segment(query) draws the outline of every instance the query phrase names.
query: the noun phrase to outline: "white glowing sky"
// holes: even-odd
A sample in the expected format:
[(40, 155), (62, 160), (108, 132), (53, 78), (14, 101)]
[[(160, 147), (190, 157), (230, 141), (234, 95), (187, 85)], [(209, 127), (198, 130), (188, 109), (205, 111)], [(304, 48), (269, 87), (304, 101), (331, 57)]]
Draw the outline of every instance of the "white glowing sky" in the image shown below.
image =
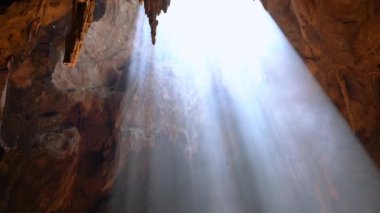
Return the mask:
[[(259, 199), (261, 208), (268, 212), (309, 212), (317, 210), (319, 202), (324, 202), (324, 209), (320, 211), (333, 212), (342, 209), (341, 203), (335, 203), (337, 194), (348, 203), (349, 208), (360, 208), (355, 203), (371, 202), (348, 195), (353, 192), (357, 194), (372, 194), (374, 198), (380, 193), (369, 184), (353, 174), (362, 172), (375, 179), (379, 177), (372, 164), (345, 122), (315, 81), (300, 58), (271, 18), (263, 9), (260, 3), (247, 0), (173, 0), (168, 12), (159, 17), (156, 46), (150, 44), (150, 28), (142, 11), (138, 19), (135, 53), (131, 66), (130, 85), (139, 85), (133, 99), (126, 99), (126, 110), (125, 132), (133, 136), (132, 143), (137, 144), (149, 138), (152, 145), (162, 141), (154, 136), (162, 131), (176, 131), (187, 136), (181, 140), (199, 140), (195, 147), (189, 146), (190, 153), (199, 151), (207, 176), (213, 177), (206, 190), (210, 195), (209, 212), (243, 212), (252, 207), (243, 200)], [(184, 175), (179, 171), (186, 166), (176, 162), (179, 168), (164, 168), (166, 154), (153, 148), (152, 154), (155, 158), (150, 167), (155, 176), (151, 181), (152, 193), (150, 200), (153, 212), (164, 212), (175, 201), (161, 197), (169, 184), (165, 182), (174, 178), (171, 174)], [(190, 170), (191, 187), (203, 187), (203, 178)], [(180, 186), (175, 197), (181, 202), (187, 199)], [(143, 122), (140, 117), (158, 118)], [(246, 189), (237, 188), (240, 182), (244, 183)], [(180, 121), (170, 127), (172, 119)], [(141, 123), (150, 127), (140, 130)], [(192, 136), (192, 132), (199, 132), (199, 137)], [(232, 157), (236, 166), (229, 166)], [(241, 151), (230, 150), (230, 145)], [(235, 151), (241, 154), (231, 157)], [(128, 192), (132, 197), (135, 192)]]

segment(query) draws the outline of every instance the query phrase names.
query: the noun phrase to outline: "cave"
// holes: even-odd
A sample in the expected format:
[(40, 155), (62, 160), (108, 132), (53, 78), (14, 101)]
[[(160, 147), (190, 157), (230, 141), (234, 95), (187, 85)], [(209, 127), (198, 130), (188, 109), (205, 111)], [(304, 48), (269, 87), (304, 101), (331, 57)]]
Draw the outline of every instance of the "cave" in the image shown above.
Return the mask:
[(0, 212), (117, 212), (140, 213), (313, 213), (380, 212), (380, 1), (376, 0), (159, 0), (2, 0), (0, 7)]

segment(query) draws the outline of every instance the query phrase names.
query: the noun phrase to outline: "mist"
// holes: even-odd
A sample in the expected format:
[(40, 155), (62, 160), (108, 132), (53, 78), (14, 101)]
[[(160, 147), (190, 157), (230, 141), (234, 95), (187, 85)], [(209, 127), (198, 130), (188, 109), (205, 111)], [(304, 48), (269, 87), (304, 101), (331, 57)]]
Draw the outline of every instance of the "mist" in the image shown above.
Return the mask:
[(379, 173), (345, 121), (314, 79), (303, 62), (275, 23), (262, 7), (259, 1), (239, 0), (230, 1), (224, 0), (193, 1), (177, 0), (172, 2), (168, 13), (160, 16), (155, 47), (151, 44), (149, 24), (142, 10), (137, 20), (133, 54), (126, 84), (127, 93), (121, 107), (121, 117), (118, 121), (118, 158), (122, 160), (121, 171), (115, 184), (109, 208), (110, 212), (211, 212), (215, 213), (260, 212), (302, 213), (307, 212), (370, 212), (374, 209), (380, 209), (378, 199), (380, 195)]

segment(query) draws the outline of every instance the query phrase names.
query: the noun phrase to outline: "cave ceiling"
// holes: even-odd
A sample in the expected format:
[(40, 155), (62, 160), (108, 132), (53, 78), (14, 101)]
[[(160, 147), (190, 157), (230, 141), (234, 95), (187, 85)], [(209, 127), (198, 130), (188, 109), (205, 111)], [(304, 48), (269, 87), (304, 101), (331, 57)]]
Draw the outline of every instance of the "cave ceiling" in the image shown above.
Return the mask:
[[(95, 0), (76, 0), (73, 7), (73, 17), (72, 26), (66, 38), (65, 55), (64, 59), (64, 63), (72, 67), (76, 65), (83, 42), (89, 28), (93, 20), (93, 16), (95, 8)], [(151, 35), (152, 43), (155, 44), (156, 40), (156, 33), (158, 22), (157, 17), (162, 11), (166, 13), (170, 4), (170, 0), (139, 0), (139, 4), (144, 4), (145, 14), (147, 15), (151, 29)]]
[[(135, 24), (139, 8), (143, 6), (151, 28), (151, 43), (155, 43), (158, 15), (168, 10), (171, 0), (30, 0), (0, 1), (0, 118), (1, 122), (0, 165), (0, 211), (11, 212), (55, 212), (63, 208), (68, 212), (85, 212), (89, 209), (102, 207), (105, 195), (117, 178), (120, 163), (125, 156), (116, 149), (123, 141), (114, 134), (120, 130), (120, 118), (124, 115), (119, 106), (124, 101), (131, 100), (130, 109), (137, 110), (141, 100), (125, 91), (126, 73), (130, 64), (135, 34)], [(264, 6), (282, 30), (314, 76), (376, 163), (380, 164), (380, 0), (261, 0)], [(16, 205), (8, 200), (18, 200), (21, 205)], [(30, 186), (32, 178), (34, 183)]]

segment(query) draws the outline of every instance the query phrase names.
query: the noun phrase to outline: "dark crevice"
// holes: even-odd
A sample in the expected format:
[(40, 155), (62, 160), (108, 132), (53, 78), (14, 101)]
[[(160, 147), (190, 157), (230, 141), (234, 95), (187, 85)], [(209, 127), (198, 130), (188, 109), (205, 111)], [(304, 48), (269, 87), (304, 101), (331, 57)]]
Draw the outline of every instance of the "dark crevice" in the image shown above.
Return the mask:
[(45, 112), (39, 115), (40, 118), (47, 118), (57, 116), (59, 113), (56, 111), (47, 111), (49, 112)]
[(14, 2), (18, 2), (22, 0), (1, 0), (0, 3), (0, 14), (1, 14)]
[(107, 208), (107, 205), (110, 199), (110, 197), (108, 196), (106, 196), (96, 201), (92, 208), (91, 208), (89, 212), (95, 213), (102, 212), (106, 212)]
[(104, 16), (106, 11), (107, 1), (103, 0), (97, 0), (95, 4), (96, 4), (95, 7), (93, 14), (93, 20), (94, 22), (98, 21)]
[(5, 152), (4, 148), (0, 146), (0, 162), (2, 160)]

